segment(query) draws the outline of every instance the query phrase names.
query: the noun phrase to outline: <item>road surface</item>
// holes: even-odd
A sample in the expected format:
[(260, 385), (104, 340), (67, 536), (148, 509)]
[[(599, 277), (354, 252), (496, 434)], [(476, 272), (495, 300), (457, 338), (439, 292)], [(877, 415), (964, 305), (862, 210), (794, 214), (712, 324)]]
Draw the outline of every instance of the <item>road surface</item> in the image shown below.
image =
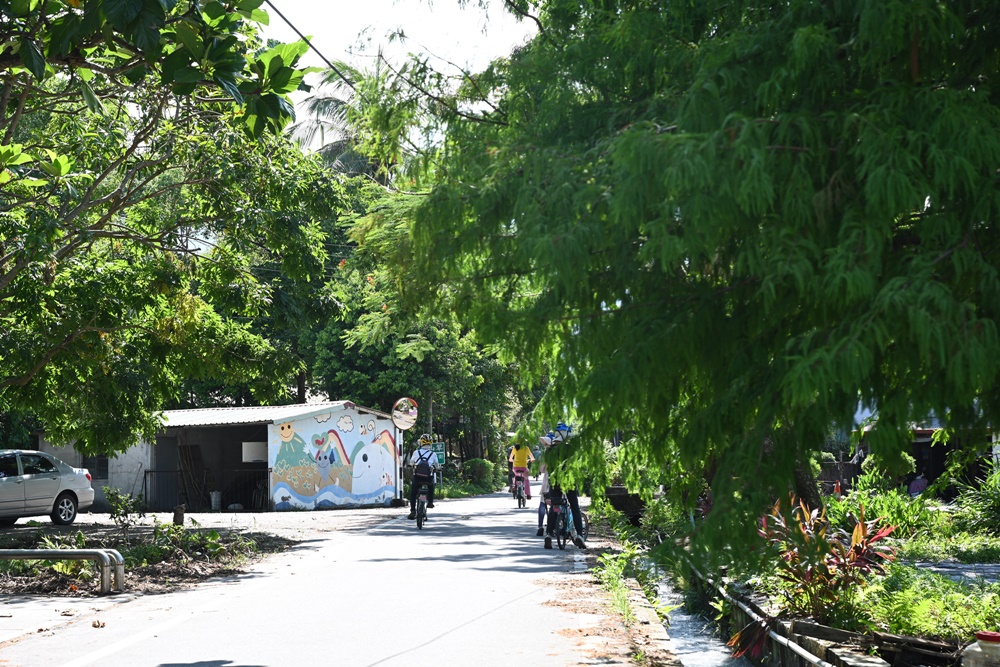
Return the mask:
[(342, 529), (322, 530), (324, 524), (348, 519), (351, 511), (269, 514), (258, 529), (267, 530), (266, 522), (312, 522), (314, 530), (293, 550), (272, 556), (240, 575), (170, 594), (77, 600), (43, 598), (3, 600), (1, 623), (39, 615), (38, 629), (0, 648), (0, 666), (123, 667), (252, 667), (327, 664), (341, 666), (447, 666), (628, 664), (628, 638), (587, 569), (584, 553), (569, 545), (566, 551), (542, 549), (542, 539), (535, 536), (535, 508), (517, 509), (507, 493), (468, 499), (439, 501), (422, 531), (405, 518), (405, 510), (385, 510), (379, 523), (361, 521)]

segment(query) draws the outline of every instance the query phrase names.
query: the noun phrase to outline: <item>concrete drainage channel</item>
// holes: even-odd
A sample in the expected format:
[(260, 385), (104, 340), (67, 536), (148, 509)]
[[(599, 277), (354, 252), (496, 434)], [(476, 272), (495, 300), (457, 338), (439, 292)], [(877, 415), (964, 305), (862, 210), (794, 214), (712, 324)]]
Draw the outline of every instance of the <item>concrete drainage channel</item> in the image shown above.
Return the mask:
[(731, 658), (732, 650), (717, 635), (715, 623), (701, 615), (688, 613), (683, 609), (684, 603), (683, 595), (679, 592), (666, 580), (661, 580), (657, 588), (658, 596), (662, 604), (673, 608), (668, 615), (668, 620), (665, 624), (669, 638), (669, 649), (680, 661), (684, 667), (752, 667), (751, 663), (744, 658)]
[[(105, 594), (124, 591), (124, 559), (118, 551), (113, 549), (0, 549), (0, 560), (92, 560), (98, 563), (100, 574), (100, 593)], [(114, 587), (112, 590), (112, 570), (114, 577)]]

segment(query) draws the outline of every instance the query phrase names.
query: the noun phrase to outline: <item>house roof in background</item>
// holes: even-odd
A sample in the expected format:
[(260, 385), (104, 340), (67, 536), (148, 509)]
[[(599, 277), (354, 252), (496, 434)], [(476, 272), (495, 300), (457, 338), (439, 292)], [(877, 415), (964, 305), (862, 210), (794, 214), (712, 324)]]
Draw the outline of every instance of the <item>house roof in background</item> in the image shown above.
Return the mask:
[(231, 407), (163, 411), (161, 415), (163, 419), (163, 428), (236, 425), (242, 424), (281, 423), (345, 409), (355, 409), (362, 413), (367, 413), (389, 418), (387, 413), (359, 406), (349, 401), (333, 401), (327, 402), (273, 406)]

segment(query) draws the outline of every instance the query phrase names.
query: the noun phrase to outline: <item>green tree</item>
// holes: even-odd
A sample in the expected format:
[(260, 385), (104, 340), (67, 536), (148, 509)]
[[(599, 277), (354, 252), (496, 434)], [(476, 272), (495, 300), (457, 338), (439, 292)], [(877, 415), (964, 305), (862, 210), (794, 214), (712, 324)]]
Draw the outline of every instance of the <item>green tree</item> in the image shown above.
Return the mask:
[[(318, 232), (313, 224), (290, 224), (291, 216), (259, 215), (258, 192), (270, 189), (269, 170), (255, 169), (256, 181), (233, 178), (257, 151), (282, 160), (291, 155), (273, 136), (290, 121), (292, 108), (285, 95), (299, 87), (303, 73), (294, 66), (307, 47), (303, 43), (262, 48), (253, 23), (267, 21), (258, 1), (193, 3), (141, 1), (0, 1), (0, 150), (0, 411), (34, 410), (52, 438), (90, 452), (113, 452), (129, 447), (139, 433), (150, 435), (157, 427), (154, 413), (177, 394), (181, 378), (225, 378), (226, 382), (255, 384), (260, 397), (279, 395), (289, 378), (275, 372), (280, 350), (231, 313), (215, 311), (207, 296), (212, 264), (240, 264), (227, 249), (249, 243), (264, 244), (288, 259), (298, 253), (278, 251), (308, 248)], [(249, 290), (245, 303), (267, 295), (246, 271), (231, 287)]]
[[(635, 434), (622, 452), (636, 467), (666, 471), (694, 504), (692, 479), (707, 476), (714, 500), (707, 535), (731, 540), (750, 533), (761, 510), (795, 484), (809, 486), (804, 466), (832, 426), (850, 427), (860, 404), (878, 412), (878, 425), (865, 437), (875, 451), (892, 458), (908, 446), (910, 423), (934, 413), (961, 427), (1000, 423), (997, 246), (999, 123), (997, 88), (1000, 6), (986, 0), (897, 2), (796, 0), (784, 3), (603, 0), (543, 0), (511, 5), (538, 18), (539, 34), (530, 44), (458, 83), (411, 66), (414, 89), (385, 95), (384, 110), (423, 109), (422, 128), (442, 131), (445, 138), (409, 164), (416, 175), (434, 175), (429, 195), (413, 207), (413, 256), (419, 259), (412, 299), (458, 312), (483, 340), (501, 345), (531, 377), (552, 379), (535, 423), (565, 416), (577, 422), (580, 460), (599, 458), (614, 428)], [(385, 111), (359, 118), (370, 134), (382, 132), (385, 155), (399, 149), (414, 130), (398, 131)]]
[(332, 68), (323, 71), (320, 83), (302, 103), (303, 118), (292, 127), (293, 134), (303, 147), (311, 148), (332, 168), (339, 173), (376, 179), (384, 185), (388, 184), (389, 169), (387, 165), (381, 165), (360, 148), (365, 142), (349, 119), (352, 114), (363, 113), (366, 97), (364, 92), (358, 90), (358, 86), (364, 84), (371, 86), (387, 79), (390, 75), (380, 59), (373, 71), (366, 73), (343, 62), (336, 62)]
[(314, 372), (319, 388), (330, 397), (349, 399), (361, 405), (389, 410), (397, 398), (410, 395), (421, 407), (421, 419), (426, 419), (433, 409), (435, 432), (443, 433), (451, 443), (459, 445), (464, 459), (483, 457), (484, 438), (488, 448), (495, 445), (530, 404), (531, 394), (521, 391), (518, 367), (498, 361), (495, 351), (476, 342), (473, 332), (457, 318), (435, 318), (420, 309), (405, 309), (402, 302), (414, 278), (405, 274), (414, 264), (408, 239), (409, 226), (396, 220), (399, 210), (409, 206), (408, 198), (396, 196), (370, 179), (359, 179), (362, 191), (351, 201), (356, 205), (367, 202), (353, 221), (348, 222), (348, 237), (355, 247), (338, 263), (332, 285), (340, 310), (317, 335)]

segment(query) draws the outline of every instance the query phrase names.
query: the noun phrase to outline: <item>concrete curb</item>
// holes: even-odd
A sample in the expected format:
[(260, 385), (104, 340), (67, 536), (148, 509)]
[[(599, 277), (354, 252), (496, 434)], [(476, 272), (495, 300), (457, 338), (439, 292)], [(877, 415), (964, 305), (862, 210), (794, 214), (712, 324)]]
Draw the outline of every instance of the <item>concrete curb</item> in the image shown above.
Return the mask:
[(637, 621), (629, 629), (629, 633), (637, 650), (642, 652), (648, 662), (642, 663), (654, 667), (680, 667), (681, 663), (674, 653), (670, 649), (670, 639), (662, 620), (636, 580), (628, 577), (624, 582), (629, 590), (629, 603)]
[[(681, 663), (670, 647), (670, 639), (663, 622), (637, 580), (633, 577), (624, 577), (622, 582), (628, 590), (628, 602), (636, 620), (626, 628), (632, 648), (634, 664), (646, 667), (682, 667)], [(601, 526), (591, 525), (593, 546), (598, 546), (602, 542), (614, 552), (620, 553), (623, 548), (616, 535), (608, 524)], [(598, 563), (597, 553), (590, 551), (587, 558), (588, 569), (592, 572)]]

